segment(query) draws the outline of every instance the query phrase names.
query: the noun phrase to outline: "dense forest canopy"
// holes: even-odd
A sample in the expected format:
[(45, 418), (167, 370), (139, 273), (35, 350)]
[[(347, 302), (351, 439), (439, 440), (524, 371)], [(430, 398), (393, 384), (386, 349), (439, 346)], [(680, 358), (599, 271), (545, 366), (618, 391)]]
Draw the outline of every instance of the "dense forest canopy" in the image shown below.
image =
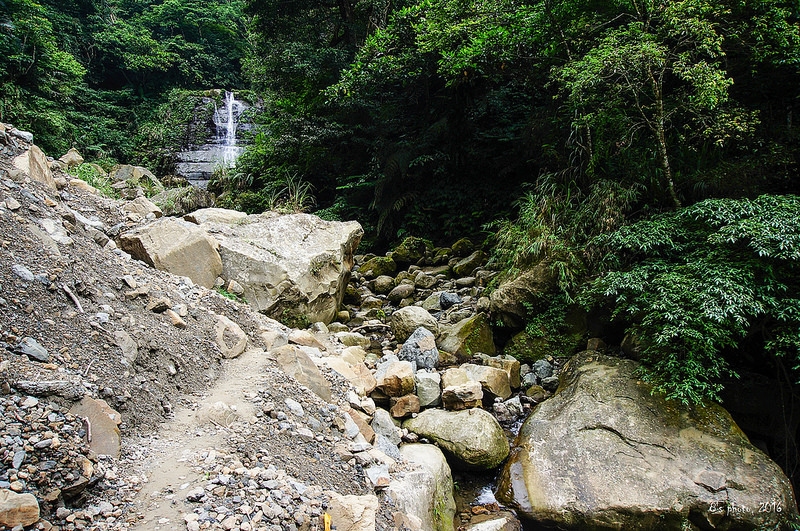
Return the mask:
[(318, 214), (329, 219), (358, 219), (367, 229), (366, 243), (379, 250), (409, 234), (447, 243), (465, 235), (489, 240), (496, 265), (511, 275), (545, 259), (558, 278), (561, 304), (605, 310), (616, 324), (639, 339), (649, 376), (671, 396), (686, 402), (718, 397), (720, 379), (748, 360), (790, 371), (800, 364), (800, 291), (798, 210), (800, 137), (796, 120), (800, 106), (800, 7), (795, 0), (526, 0), (237, 0), (202, 2), (195, 0), (0, 0), (0, 119), (35, 132), (38, 143), (53, 155), (74, 145), (91, 158), (141, 162), (169, 174), (193, 111), (192, 93), (215, 88), (244, 90), (260, 110), (249, 146), (235, 168), (219, 173), (216, 184), (225, 204), (257, 212), (274, 204), (276, 191), (292, 188), (315, 196)]

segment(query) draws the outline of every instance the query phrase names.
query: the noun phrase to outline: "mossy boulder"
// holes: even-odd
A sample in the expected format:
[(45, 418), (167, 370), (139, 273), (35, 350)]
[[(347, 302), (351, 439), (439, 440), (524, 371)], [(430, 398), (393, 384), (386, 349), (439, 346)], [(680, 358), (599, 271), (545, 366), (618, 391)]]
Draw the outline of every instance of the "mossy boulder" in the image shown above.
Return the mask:
[(481, 353), (493, 356), (496, 352), (492, 330), (487, 318), (483, 313), (464, 319), (454, 324), (440, 326), (440, 335), (437, 345), (439, 349), (453, 354), (461, 361), (466, 361), (476, 354)]
[(392, 254), (392, 258), (396, 263), (405, 265), (408, 264), (416, 263), (425, 256), (427, 248), (426, 242), (423, 239), (414, 237), (407, 237), (402, 243), (395, 248)]
[(478, 408), (459, 411), (446, 411), (438, 409), (428, 409), (421, 412), (414, 418), (404, 422), (403, 427), (421, 436), (433, 440), (453, 461), (454, 466), (469, 469), (487, 470), (499, 466), (509, 454), (509, 443), (497, 420), (488, 411)]
[(458, 276), (468, 276), (478, 267), (485, 263), (487, 257), (483, 251), (478, 250), (459, 261), (452, 267), (454, 274)]
[(360, 268), (360, 273), (367, 278), (375, 278), (384, 275), (392, 275), (397, 269), (397, 265), (393, 258), (377, 256), (379, 257), (374, 257), (365, 262)]
[[(588, 350), (573, 357), (560, 373), (560, 385), (554, 396), (538, 405), (523, 426), (515, 442), (515, 449), (500, 477), (497, 497), (526, 517), (559, 529), (595, 531), (618, 528), (632, 531), (700, 529), (778, 529), (798, 514), (790, 482), (779, 467), (749, 441), (724, 408), (716, 404), (686, 406), (653, 393), (652, 386), (637, 378), (637, 362), (610, 357)], [(782, 510), (758, 510), (766, 504)]]
[(514, 329), (520, 329), (524, 327), (528, 318), (528, 307), (539, 302), (542, 297), (556, 292), (557, 286), (556, 278), (547, 261), (542, 261), (532, 268), (513, 278), (507, 279), (490, 295), (491, 300), (490, 309), (493, 319), (497, 320), (502, 326)]
[(451, 251), (453, 256), (460, 257), (464, 257), (468, 256), (475, 250), (475, 246), (470, 240), (466, 238), (462, 238), (455, 242), (451, 247)]

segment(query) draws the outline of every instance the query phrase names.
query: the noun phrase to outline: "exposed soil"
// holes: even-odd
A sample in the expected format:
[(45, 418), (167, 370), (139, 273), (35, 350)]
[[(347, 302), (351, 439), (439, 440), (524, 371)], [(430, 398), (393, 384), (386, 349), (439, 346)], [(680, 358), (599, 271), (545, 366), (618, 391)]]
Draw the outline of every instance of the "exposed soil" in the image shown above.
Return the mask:
[[(112, 236), (134, 225), (117, 202), (68, 186), (58, 192), (31, 181), (12, 168), (8, 160), (22, 149), (6, 146), (0, 158), (0, 305), (0, 380), (6, 421), (0, 427), (0, 487), (14, 483), (39, 498), (43, 519), (61, 529), (169, 529), (196, 528), (257, 529), (316, 529), (326, 502), (325, 490), (335, 490), (342, 494), (367, 494), (361, 462), (356, 464), (338, 427), (344, 410), (321, 399), (279, 370), (263, 351), (258, 329), (286, 330), (283, 326), (184, 278), (156, 271), (115, 248)], [(121, 414), (122, 454), (118, 460), (89, 455), (87, 430), (79, 418), (68, 413), (80, 392), (103, 400)], [(251, 339), (250, 350), (235, 360), (223, 360), (212, 331), (220, 314), (238, 323)], [(183, 316), (186, 328), (175, 327), (166, 314), (150, 311), (147, 304), (164, 296)], [(46, 349), (47, 359), (37, 360), (21, 352), (25, 337)], [(117, 332), (126, 332), (137, 345), (138, 356), (125, 358)], [(47, 430), (58, 431), (59, 450), (37, 447)], [(326, 374), (333, 384), (335, 402), (343, 403), (347, 387), (338, 376)], [(62, 382), (67, 391), (51, 386), (39, 391), (38, 406), (26, 401), (45, 382)], [(304, 416), (297, 416), (287, 408), (286, 397), (302, 405)], [(186, 495), (201, 486), (206, 494), (186, 502)], [(379, 514), (379, 528), (390, 529), (388, 516)], [(68, 497), (64, 492), (78, 481), (78, 495)], [(24, 448), (26, 457), (21, 465), (13, 459)]]

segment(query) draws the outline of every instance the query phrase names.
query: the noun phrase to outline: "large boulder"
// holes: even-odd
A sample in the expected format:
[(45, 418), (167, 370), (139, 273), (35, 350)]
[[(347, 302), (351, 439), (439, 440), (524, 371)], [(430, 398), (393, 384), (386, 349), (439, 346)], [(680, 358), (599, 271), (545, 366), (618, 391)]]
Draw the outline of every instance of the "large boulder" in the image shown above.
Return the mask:
[(244, 298), (260, 312), (292, 326), (314, 322), (330, 323), (334, 319), (342, 301), (353, 263), (353, 254), (363, 234), (363, 230), (357, 222), (332, 222), (307, 214), (278, 215), (272, 212), (260, 215), (248, 216), (246, 220), (231, 224), (203, 223), (215, 236), (219, 242), (223, 268), (223, 276), (227, 281), (234, 280), (244, 288)]
[(503, 431), (496, 419), (484, 409), (475, 408), (462, 411), (447, 411), (436, 409), (428, 409), (421, 412), (414, 418), (404, 422), (403, 427), (421, 436), (431, 439), (453, 458), (455, 463), (465, 468), (476, 469), (492, 469), (501, 464), (509, 454), (509, 444)]
[(17, 156), (12, 162), (14, 167), (26, 173), (33, 180), (41, 183), (53, 190), (57, 190), (47, 158), (38, 146), (32, 144), (28, 150)]
[(415, 470), (406, 472), (400, 477), (394, 477), (385, 492), (385, 497), (391, 500), (394, 506), (399, 512), (395, 518), (405, 518), (404, 527), (415, 531), (452, 531), (456, 506), (453, 496), (453, 482), (450, 468), (441, 450), (434, 445), (424, 444), (406, 444), (399, 449), (403, 459), (416, 466)]
[(426, 310), (418, 306), (407, 306), (396, 311), (392, 314), (391, 325), (393, 331), (398, 341), (406, 341), (418, 328), (423, 327), (430, 331), (434, 336), (438, 334), (439, 328), (437, 320)]
[(194, 282), (208, 288), (213, 287), (216, 279), (223, 271), (223, 265), (217, 249), (218, 245), (203, 229), (194, 224), (173, 218), (161, 218), (154, 222), (140, 227), (120, 235), (120, 247), (134, 257), (158, 269), (177, 275), (188, 277)]
[(503, 282), (490, 296), (490, 309), (493, 319), (497, 320), (504, 326), (511, 328), (521, 328), (525, 326), (528, 316), (528, 311), (526, 307), (537, 301), (539, 297), (556, 289), (556, 279), (547, 261), (542, 261), (532, 268)]
[(496, 353), (492, 330), (489, 322), (484, 314), (478, 314), (451, 325), (442, 325), (441, 333), (437, 344), (440, 350), (453, 354), (461, 361), (466, 361), (476, 354), (481, 353), (492, 356)]
[(714, 404), (689, 407), (652, 393), (652, 387), (635, 377), (638, 363), (586, 351), (574, 357), (563, 369), (558, 394), (539, 405), (520, 430), (514, 453), (501, 474), (498, 496), (525, 516), (562, 529), (587, 530), (613, 529), (642, 530), (723, 529), (727, 530), (776, 529), (798, 512), (789, 481), (777, 465), (750, 443), (724, 408)]

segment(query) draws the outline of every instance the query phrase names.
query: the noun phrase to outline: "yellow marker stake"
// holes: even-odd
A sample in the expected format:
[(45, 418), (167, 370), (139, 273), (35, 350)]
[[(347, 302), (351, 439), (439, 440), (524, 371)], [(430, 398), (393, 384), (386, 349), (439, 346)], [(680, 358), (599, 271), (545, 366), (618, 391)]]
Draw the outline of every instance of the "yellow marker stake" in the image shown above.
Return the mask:
[(323, 518), (324, 527), (324, 531), (331, 531), (331, 517), (328, 513), (324, 513)]

